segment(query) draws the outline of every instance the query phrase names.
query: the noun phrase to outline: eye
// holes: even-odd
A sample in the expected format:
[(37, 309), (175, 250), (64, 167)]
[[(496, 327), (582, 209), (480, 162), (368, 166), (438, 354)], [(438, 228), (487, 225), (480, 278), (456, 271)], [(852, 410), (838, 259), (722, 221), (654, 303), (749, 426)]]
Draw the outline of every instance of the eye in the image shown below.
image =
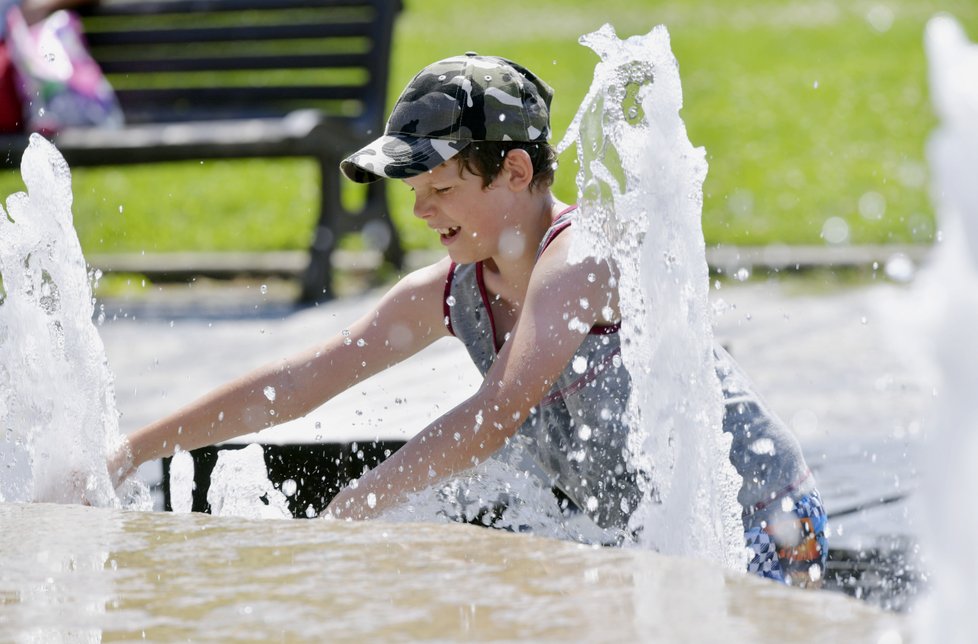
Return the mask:
[(452, 185), (447, 187), (434, 187), (432, 191), (436, 194), (444, 194), (448, 192), (452, 189)]

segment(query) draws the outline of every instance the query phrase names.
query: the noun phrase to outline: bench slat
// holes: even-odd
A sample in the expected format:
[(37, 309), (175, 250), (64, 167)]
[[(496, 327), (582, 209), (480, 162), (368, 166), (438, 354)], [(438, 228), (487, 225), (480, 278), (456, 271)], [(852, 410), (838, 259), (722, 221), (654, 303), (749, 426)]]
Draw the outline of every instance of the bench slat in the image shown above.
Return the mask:
[[(182, 123), (138, 125), (128, 126), (122, 130), (73, 128), (65, 130), (56, 136), (55, 141), (69, 162), (76, 166), (115, 163), (119, 164), (213, 158), (239, 158), (277, 156), (315, 155), (319, 149), (329, 148), (338, 151), (355, 142), (355, 137), (334, 128), (345, 124), (339, 119), (325, 117), (311, 110), (296, 112), (284, 118)], [(335, 133), (324, 137), (325, 132)]]
[(341, 85), (329, 86), (296, 86), (247, 87), (243, 86), (169, 88), (118, 90), (117, 94), (122, 104), (156, 104), (177, 98), (189, 104), (202, 105), (231, 104), (246, 104), (251, 100), (266, 102), (281, 102), (301, 100), (345, 100), (362, 98), (363, 91), (361, 87)]
[[(184, 14), (275, 10), (288, 9), (318, 9), (324, 7), (373, 7), (379, 4), (393, 4), (395, 11), (400, 10), (401, 0), (281, 0), (271, 7), (266, 0), (103, 0), (96, 9), (99, 16), (124, 16), (135, 15), (150, 16), (172, 14)], [(88, 13), (87, 9), (83, 8), (81, 13)]]
[(243, 41), (294, 40), (301, 39), (312, 40), (324, 38), (349, 37), (371, 37), (371, 26), (365, 23), (352, 21), (339, 23), (270, 25), (226, 27), (167, 28), (132, 31), (93, 31), (85, 35), (92, 50), (117, 46), (199, 43), (239, 43)]
[(212, 71), (298, 69), (370, 68), (370, 54), (313, 54), (308, 55), (256, 56), (213, 57), (136, 59), (103, 59), (100, 64), (104, 74), (128, 74)]

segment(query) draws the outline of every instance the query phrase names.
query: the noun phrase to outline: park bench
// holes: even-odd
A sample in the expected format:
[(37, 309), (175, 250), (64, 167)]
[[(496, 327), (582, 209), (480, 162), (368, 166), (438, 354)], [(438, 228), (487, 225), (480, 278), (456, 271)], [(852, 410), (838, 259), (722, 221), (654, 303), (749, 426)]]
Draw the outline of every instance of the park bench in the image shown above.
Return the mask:
[[(195, 160), (272, 157), (315, 158), (320, 168), (321, 194), (319, 219), (311, 236), (309, 262), (302, 279), (303, 301), (325, 300), (333, 296), (330, 255), (341, 235), (367, 230), (370, 239), (379, 239), (387, 260), (400, 267), (403, 249), (389, 217), (384, 181), (369, 185), (362, 207), (351, 212), (340, 200), (340, 159), (376, 137), (383, 129), (393, 22), (401, 7), (401, 0), (104, 0), (80, 10), (91, 53), (116, 91), (125, 119), (124, 128), (67, 128), (52, 137), (71, 167), (137, 164)], [(7, 165), (17, 166), (27, 142), (27, 135), (0, 136)]]

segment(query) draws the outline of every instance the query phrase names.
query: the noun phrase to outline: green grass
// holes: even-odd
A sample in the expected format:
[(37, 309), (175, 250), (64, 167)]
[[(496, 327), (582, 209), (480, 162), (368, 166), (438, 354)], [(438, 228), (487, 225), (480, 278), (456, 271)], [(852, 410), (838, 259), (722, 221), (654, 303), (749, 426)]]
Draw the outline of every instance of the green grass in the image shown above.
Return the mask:
[[(686, 105), (682, 112), (692, 143), (706, 147), (710, 170), (704, 186), (704, 228), (708, 243), (821, 243), (822, 224), (832, 216), (848, 222), (851, 243), (926, 242), (933, 238), (934, 226), (924, 154), (926, 140), (935, 123), (928, 97), (923, 38), (924, 23), (940, 9), (956, 15), (973, 39), (978, 39), (978, 4), (971, 0), (931, 0), (779, 2), (768, 0), (734, 4), (724, 0), (653, 1), (649, 0), (542, 0), (532, 3), (503, 0), (478, 4), (437, 0), (408, 0), (395, 35), (390, 102), (414, 73), (432, 60), (470, 50), (512, 57), (537, 72), (556, 89), (553, 117), (555, 143), (561, 138), (588, 87), (597, 56), (577, 43), (578, 36), (610, 21), (621, 36), (648, 32), (657, 23), (667, 24), (681, 71)], [(157, 165), (134, 168), (75, 168), (75, 221), (85, 252), (196, 250), (269, 250), (306, 248), (318, 207), (316, 167), (305, 160), (258, 160)], [(437, 242), (412, 216), (410, 194), (396, 183), (391, 186), (393, 216), (409, 248), (429, 248)], [(573, 151), (564, 154), (555, 190), (563, 200), (575, 200)], [(0, 195), (22, 189), (16, 173), (0, 174)]]

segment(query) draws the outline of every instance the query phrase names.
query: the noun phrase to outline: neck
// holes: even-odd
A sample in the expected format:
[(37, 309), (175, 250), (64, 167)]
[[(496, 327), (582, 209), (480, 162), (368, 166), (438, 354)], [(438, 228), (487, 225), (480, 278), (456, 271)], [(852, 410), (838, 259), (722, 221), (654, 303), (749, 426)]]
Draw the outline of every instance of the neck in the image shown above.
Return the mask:
[[(487, 281), (492, 281), (491, 285), (487, 283), (493, 292), (515, 304), (521, 301), (527, 289), (539, 246), (557, 214), (568, 206), (555, 199), (548, 189), (536, 198), (524, 212), (525, 216), (519, 219), (519, 224), (515, 229), (521, 244), (504, 244), (498, 255), (486, 260), (484, 264)], [(520, 250), (519, 254), (505, 253), (506, 248), (511, 249), (516, 245)]]

